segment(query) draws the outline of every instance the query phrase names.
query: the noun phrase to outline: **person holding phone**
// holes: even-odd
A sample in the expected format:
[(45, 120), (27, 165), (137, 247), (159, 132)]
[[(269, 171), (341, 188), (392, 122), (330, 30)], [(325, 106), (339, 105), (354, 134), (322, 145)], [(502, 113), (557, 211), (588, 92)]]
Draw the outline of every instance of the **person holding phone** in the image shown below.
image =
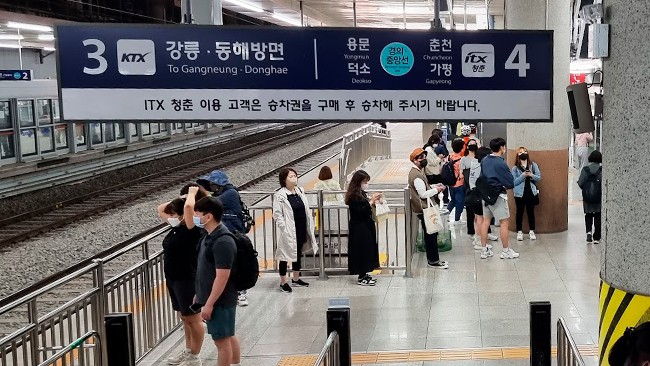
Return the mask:
[(530, 240), (536, 240), (535, 229), (535, 207), (539, 202), (539, 192), (536, 185), (541, 179), (541, 173), (537, 164), (531, 161), (529, 151), (523, 146), (518, 148), (516, 165), (512, 168), (512, 173), (514, 180), (514, 185), (513, 192), (516, 204), (516, 219), (517, 241), (523, 241), (523, 233), (522, 229), (524, 210), (525, 210), (528, 218), (529, 228), (529, 236)]

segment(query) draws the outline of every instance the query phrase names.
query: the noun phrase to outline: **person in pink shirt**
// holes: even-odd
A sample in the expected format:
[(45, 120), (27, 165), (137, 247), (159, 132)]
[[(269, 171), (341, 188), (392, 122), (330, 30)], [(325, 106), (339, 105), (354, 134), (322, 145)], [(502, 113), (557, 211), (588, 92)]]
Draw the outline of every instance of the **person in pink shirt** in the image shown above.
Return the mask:
[(579, 163), (578, 171), (581, 172), (584, 167), (588, 165), (589, 149), (589, 143), (593, 141), (593, 136), (591, 132), (576, 134), (575, 141)]

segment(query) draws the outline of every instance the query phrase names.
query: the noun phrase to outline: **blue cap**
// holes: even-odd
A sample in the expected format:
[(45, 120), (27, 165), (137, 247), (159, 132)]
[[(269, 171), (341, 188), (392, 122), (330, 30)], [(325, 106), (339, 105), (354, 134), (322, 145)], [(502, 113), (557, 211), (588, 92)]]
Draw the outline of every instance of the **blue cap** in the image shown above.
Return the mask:
[(447, 150), (444, 146), (440, 145), (435, 147), (434, 151), (436, 155), (441, 155), (441, 154), (446, 156), (447, 154)]
[(226, 174), (226, 173), (220, 170), (216, 170), (214, 171), (213, 171), (207, 175), (201, 178), (202, 180), (206, 180), (210, 182), (219, 186), (224, 186), (230, 183)]

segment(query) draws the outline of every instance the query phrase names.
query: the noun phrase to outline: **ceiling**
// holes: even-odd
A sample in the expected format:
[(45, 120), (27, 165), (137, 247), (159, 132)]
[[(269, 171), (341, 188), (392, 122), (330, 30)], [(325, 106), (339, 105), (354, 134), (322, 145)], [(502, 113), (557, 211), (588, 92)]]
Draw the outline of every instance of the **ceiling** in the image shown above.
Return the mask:
[[(54, 45), (53, 32), (44, 30), (36, 30), (21, 28), (13, 28), (8, 26), (8, 24), (15, 23), (19, 23), (31, 25), (38, 25), (52, 28), (54, 23), (55, 19), (32, 16), (0, 11), (0, 48), (18, 48), (19, 44), (21, 48), (49, 51), (54, 50)], [(59, 24), (61, 21), (56, 20)]]

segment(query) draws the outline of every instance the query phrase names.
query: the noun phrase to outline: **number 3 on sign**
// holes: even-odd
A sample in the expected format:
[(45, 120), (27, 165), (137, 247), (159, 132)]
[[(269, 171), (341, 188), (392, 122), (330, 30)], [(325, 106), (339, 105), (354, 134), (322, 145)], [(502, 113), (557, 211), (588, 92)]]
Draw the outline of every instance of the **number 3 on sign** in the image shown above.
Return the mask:
[[(530, 64), (526, 62), (526, 44), (517, 44), (508, 58), (505, 64), (505, 69), (511, 69), (518, 70), (518, 77), (527, 77), (527, 70), (530, 69)], [(514, 60), (517, 59), (517, 62)]]
[(97, 39), (87, 39), (83, 41), (83, 46), (95, 46), (96, 48), (95, 52), (89, 52), (87, 58), (97, 60), (99, 64), (97, 68), (92, 68), (84, 67), (83, 72), (87, 74), (94, 75), (98, 75), (104, 73), (107, 69), (107, 60), (102, 56), (105, 51), (105, 44), (101, 41)]

